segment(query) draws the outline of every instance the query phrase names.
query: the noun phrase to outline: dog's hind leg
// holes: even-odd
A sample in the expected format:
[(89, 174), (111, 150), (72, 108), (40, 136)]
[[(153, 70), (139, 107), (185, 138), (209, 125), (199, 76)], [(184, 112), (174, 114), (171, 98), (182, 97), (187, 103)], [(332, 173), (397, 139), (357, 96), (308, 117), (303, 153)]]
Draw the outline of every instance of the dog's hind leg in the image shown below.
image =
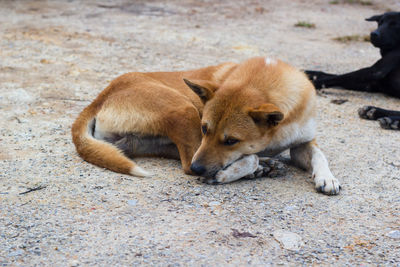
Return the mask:
[(199, 111), (189, 99), (173, 89), (157, 82), (144, 80), (144, 82), (139, 81), (127, 88), (116, 92), (105, 101), (96, 117), (96, 125), (94, 133), (95, 138), (107, 141), (123, 151), (125, 155), (132, 156), (166, 156), (176, 158), (178, 155), (181, 160), (184, 171), (189, 174), (191, 161), (192, 158), (201, 141), (201, 124)]
[[(331, 74), (320, 71), (305, 70), (304, 72), (305, 72), (308, 77), (312, 82), (317, 81), (323, 79), (330, 78), (338, 76), (334, 74)], [(319, 89), (321, 88), (317, 88), (315, 89)]]
[(111, 143), (121, 150), (127, 156), (131, 158), (136, 157), (151, 157), (156, 156), (175, 159), (179, 159), (179, 154), (176, 146), (168, 137), (162, 136), (157, 136), (145, 135), (130, 133), (131, 134), (119, 135), (115, 134), (111, 137), (104, 138), (104, 140)]
[(383, 91), (382, 90), (379, 80), (381, 77), (376, 75), (377, 71), (373, 67), (369, 67), (352, 72), (340, 75), (329, 74), (321, 72), (311, 71), (306, 71), (306, 73), (309, 77), (316, 89), (327, 88), (332, 88), (339, 87), (343, 89), (356, 91), (377, 92)]
[(334, 195), (338, 194), (341, 188), (339, 181), (334, 177), (329, 168), (328, 163), (324, 155), (317, 145), (314, 139), (313, 141), (306, 143), (290, 149), (291, 158), (294, 163), (301, 168), (312, 171), (312, 176), (314, 180), (317, 191), (321, 192), (328, 195)]

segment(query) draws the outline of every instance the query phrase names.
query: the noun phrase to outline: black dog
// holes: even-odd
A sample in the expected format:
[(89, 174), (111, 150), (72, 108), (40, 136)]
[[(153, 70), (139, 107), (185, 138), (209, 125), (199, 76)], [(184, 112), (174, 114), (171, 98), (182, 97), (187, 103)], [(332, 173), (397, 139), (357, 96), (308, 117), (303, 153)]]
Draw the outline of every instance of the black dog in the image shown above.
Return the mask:
[[(365, 20), (374, 21), (378, 22), (378, 28), (370, 34), (371, 43), (375, 46), (379, 48), (382, 58), (370, 67), (364, 68), (356, 71), (341, 75), (330, 74), (317, 71), (306, 71), (306, 73), (312, 81), (317, 89), (328, 87), (339, 87), (350, 90), (372, 92), (380, 92), (395, 97), (400, 98), (400, 12), (388, 12), (381, 15), (377, 15)], [(392, 111), (368, 106), (359, 109), (359, 114), (361, 118), (376, 120), (380, 118), (380, 123), (383, 128), (390, 129), (400, 129), (400, 112)]]

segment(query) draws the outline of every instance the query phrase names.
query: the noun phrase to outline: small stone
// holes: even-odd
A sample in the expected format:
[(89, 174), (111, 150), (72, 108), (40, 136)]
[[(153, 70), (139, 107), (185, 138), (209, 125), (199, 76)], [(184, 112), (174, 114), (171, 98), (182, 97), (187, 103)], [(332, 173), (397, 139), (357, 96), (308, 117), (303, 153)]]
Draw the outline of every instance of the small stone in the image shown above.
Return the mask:
[(209, 202), (208, 205), (208, 206), (213, 207), (222, 205), (221, 204), (221, 203), (217, 201), (211, 201), (213, 202)]
[(253, 224), (257, 224), (257, 219), (253, 218), (252, 217), (249, 221)]
[(24, 252), (23, 250), (19, 249), (18, 250), (11, 252), (8, 254), (8, 257), (13, 257), (22, 255)]
[(134, 199), (130, 200), (128, 200), (128, 205), (132, 206), (136, 206), (138, 201)]
[(400, 239), (400, 231), (398, 230), (394, 230), (389, 232), (385, 235), (387, 236), (394, 239)]
[(25, 90), (20, 88), (6, 93), (6, 94), (2, 95), (5, 96), (9, 100), (13, 102), (15, 102), (22, 103), (20, 102), (27, 103), (31, 103), (35, 101), (35, 98), (29, 93)]
[(278, 230), (273, 233), (273, 235), (276, 240), (280, 242), (283, 247), (284, 248), (288, 250), (298, 251), (303, 244), (301, 236), (300, 236), (295, 233), (283, 230)]
[(79, 264), (80, 264), (78, 260), (71, 260), (70, 263), (71, 264), (68, 266), (73, 267), (79, 266)]
[(285, 205), (285, 210), (290, 211), (294, 210), (298, 207), (294, 206), (287, 205), (286, 207)]

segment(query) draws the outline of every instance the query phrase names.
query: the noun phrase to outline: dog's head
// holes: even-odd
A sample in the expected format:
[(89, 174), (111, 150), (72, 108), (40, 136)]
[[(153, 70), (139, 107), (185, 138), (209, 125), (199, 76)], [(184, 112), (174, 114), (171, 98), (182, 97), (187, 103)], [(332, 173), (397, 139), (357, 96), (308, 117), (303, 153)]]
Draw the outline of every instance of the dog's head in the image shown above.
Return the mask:
[(385, 51), (390, 51), (396, 48), (400, 48), (400, 12), (388, 12), (381, 15), (377, 15), (366, 19), (368, 21), (376, 21), (378, 24), (378, 28), (370, 34), (371, 43), (375, 46)]
[[(209, 82), (201, 81), (185, 81), (187, 85), (191, 88), (198, 94), (205, 104), (203, 112), (201, 130), (203, 134), (201, 145), (193, 157), (191, 169), (195, 173), (207, 177), (214, 177), (217, 172), (228, 167), (231, 164), (245, 155), (253, 154), (262, 151), (268, 145), (270, 138), (279, 126), (280, 122), (284, 119), (284, 115), (277, 106), (267, 102), (257, 87), (263, 86), (268, 88), (270, 81), (266, 79), (263, 67), (265, 68), (265, 61), (261, 60), (255, 60), (253, 66), (239, 66), (240, 69), (235, 71), (230, 77), (236, 75), (236, 77), (226, 81), (218, 88), (211, 86)], [(251, 76), (251, 81), (247, 78)]]

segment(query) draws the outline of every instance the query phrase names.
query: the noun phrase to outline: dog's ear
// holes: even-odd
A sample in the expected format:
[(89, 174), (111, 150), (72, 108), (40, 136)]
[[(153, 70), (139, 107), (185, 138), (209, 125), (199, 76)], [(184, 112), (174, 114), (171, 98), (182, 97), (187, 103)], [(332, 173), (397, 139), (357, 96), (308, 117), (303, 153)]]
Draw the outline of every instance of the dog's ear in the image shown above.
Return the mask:
[(376, 15), (369, 18), (364, 19), (367, 21), (374, 21), (378, 22), (383, 16), (384, 15)]
[(183, 79), (187, 86), (193, 90), (201, 99), (204, 103), (211, 99), (213, 97), (214, 93), (217, 89), (217, 85), (212, 82), (204, 80), (190, 80), (190, 81), (184, 78), (185, 79)]
[(256, 124), (260, 124), (266, 126), (275, 126), (280, 122), (283, 120), (284, 116), (282, 112), (280, 111), (278, 107), (272, 104), (264, 104), (256, 108), (248, 108), (247, 112), (252, 119), (253, 119)]

